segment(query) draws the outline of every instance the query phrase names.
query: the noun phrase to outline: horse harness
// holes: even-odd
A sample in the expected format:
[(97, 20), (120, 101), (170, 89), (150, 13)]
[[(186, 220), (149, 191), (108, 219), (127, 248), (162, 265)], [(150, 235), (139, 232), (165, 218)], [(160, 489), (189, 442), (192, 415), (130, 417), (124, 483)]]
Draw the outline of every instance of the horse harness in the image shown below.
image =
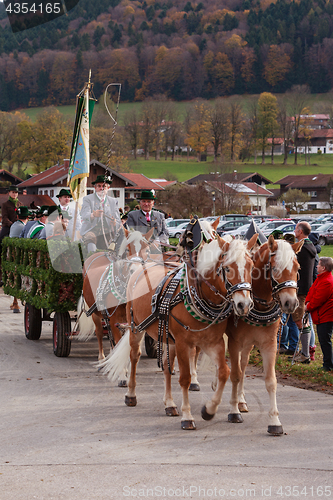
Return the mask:
[(252, 308), (249, 313), (244, 319), (245, 322), (250, 324), (253, 326), (261, 326), (265, 327), (279, 320), (282, 313), (278, 293), (283, 289), (293, 288), (297, 290), (298, 289), (297, 282), (292, 280), (287, 280), (279, 284), (275, 279), (272, 272), (271, 257), (277, 255), (270, 252), (268, 261), (264, 268), (264, 276), (265, 280), (271, 279), (272, 293), (273, 300), (268, 303), (265, 299), (261, 299), (258, 297), (254, 297), (254, 302), (267, 306), (268, 310), (263, 311), (259, 310), (255, 307)]

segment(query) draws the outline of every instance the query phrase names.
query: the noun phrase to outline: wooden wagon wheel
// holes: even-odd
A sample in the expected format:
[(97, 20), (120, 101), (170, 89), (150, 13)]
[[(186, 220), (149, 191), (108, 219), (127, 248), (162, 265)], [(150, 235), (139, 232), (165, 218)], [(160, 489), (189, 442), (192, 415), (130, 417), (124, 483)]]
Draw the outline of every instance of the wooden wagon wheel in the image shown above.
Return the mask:
[(24, 313), (24, 323), (25, 335), (27, 339), (32, 340), (37, 340), (41, 337), (42, 325), (41, 310), (37, 308), (30, 304), (26, 303)]
[(70, 316), (68, 312), (60, 313), (62, 312), (56, 312), (54, 316), (53, 323), (53, 348), (54, 354), (58, 357), (65, 357), (69, 356), (71, 347), (71, 341), (68, 336), (71, 331), (71, 321)]

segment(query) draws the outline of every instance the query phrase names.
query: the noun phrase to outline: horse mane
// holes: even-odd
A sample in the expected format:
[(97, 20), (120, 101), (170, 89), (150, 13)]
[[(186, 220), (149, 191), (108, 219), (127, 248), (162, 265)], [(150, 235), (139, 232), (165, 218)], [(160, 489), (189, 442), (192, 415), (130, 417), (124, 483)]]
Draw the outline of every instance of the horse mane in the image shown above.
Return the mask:
[(235, 239), (229, 243), (229, 246), (224, 263), (225, 267), (235, 262), (238, 264), (238, 268), (239, 272), (243, 280), (244, 278), (245, 269), (246, 263), (246, 255), (251, 256), (247, 248), (247, 240)]
[(212, 241), (203, 245), (199, 251), (197, 261), (197, 271), (204, 277), (210, 270), (214, 268), (220, 257), (222, 253), (222, 249), (221, 249), (217, 240)]
[(120, 246), (119, 251), (119, 255), (123, 255), (125, 251), (127, 246), (132, 243), (134, 244), (135, 252), (139, 253), (141, 249), (141, 243), (142, 241), (146, 241), (140, 231), (132, 231), (127, 238), (125, 236)]
[(199, 221), (201, 229), (207, 241), (212, 240), (216, 238), (216, 232), (215, 230), (210, 223), (210, 222), (203, 220), (205, 221)]
[(295, 255), (294, 251), (290, 244), (284, 240), (277, 240), (276, 242), (278, 246), (276, 253), (276, 259), (275, 259), (277, 271), (281, 274), (284, 269), (286, 269), (290, 272), (293, 267)]

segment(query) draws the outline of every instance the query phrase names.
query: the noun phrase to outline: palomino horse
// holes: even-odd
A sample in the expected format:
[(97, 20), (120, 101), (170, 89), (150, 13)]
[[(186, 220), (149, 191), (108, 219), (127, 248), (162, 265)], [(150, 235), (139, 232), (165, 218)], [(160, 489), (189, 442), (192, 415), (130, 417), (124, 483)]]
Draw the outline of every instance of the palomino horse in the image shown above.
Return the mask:
[(287, 314), (291, 313), (298, 307), (297, 292), (297, 274), (299, 267), (295, 253), (301, 249), (303, 242), (299, 242), (292, 245), (283, 240), (275, 240), (271, 235), (267, 242), (260, 247), (253, 256), (254, 266), (252, 273), (252, 283), (254, 302), (254, 307), (246, 318), (235, 323), (232, 317), (228, 320), (227, 330), (229, 354), (231, 362), (231, 370), (230, 377), (232, 384), (231, 411), (228, 417), (229, 421), (235, 423), (244, 421), (239, 411), (248, 412), (244, 391), (244, 381), (245, 371), (253, 344), (258, 347), (262, 356), (266, 388), (268, 392), (270, 401), (268, 433), (275, 435), (283, 434), (283, 429), (279, 419), (276, 401), (276, 390), (277, 384), (275, 370), (275, 363), (277, 348), (277, 335), (280, 325), (281, 311)]
[[(108, 328), (115, 344), (121, 339), (121, 333), (118, 326), (126, 321), (126, 287), (131, 272), (143, 262), (147, 260), (149, 249), (149, 240), (153, 232), (152, 228), (145, 236), (137, 231), (131, 233), (125, 229), (121, 228), (115, 256), (108, 252), (98, 252), (92, 255), (85, 261), (83, 271), (83, 287), (82, 296), (88, 308), (93, 308), (94, 312), (88, 316), (82, 311), (82, 300), (78, 303), (79, 331), (78, 340), (86, 341), (92, 337), (95, 331), (98, 342), (99, 351), (98, 360), (104, 360), (103, 339), (104, 333), (102, 320), (109, 324)], [(125, 259), (121, 257), (126, 254)]]
[[(191, 380), (189, 358), (191, 349), (197, 346), (210, 356), (218, 369), (218, 384), (212, 400), (202, 408), (202, 417), (206, 420), (213, 418), (221, 401), (224, 387), (230, 372), (225, 359), (225, 349), (223, 337), (228, 317), (232, 308), (235, 314), (241, 316), (246, 315), (252, 306), (250, 278), (253, 264), (248, 250), (254, 245), (257, 234), (248, 243), (238, 240), (228, 243), (218, 236), (217, 239), (203, 245), (189, 258), (185, 256), (183, 265), (174, 272), (167, 273), (162, 269), (155, 266), (136, 271), (130, 278), (127, 291), (127, 321), (130, 326), (112, 353), (100, 364), (112, 380), (116, 380), (123, 371), (130, 355), (131, 366), (129, 382), (125, 402), (128, 406), (136, 406), (136, 370), (141, 352), (140, 346), (145, 330), (153, 338), (166, 344), (175, 342), (180, 374), (179, 381), (182, 391), (182, 429), (190, 430), (195, 429), (195, 423), (190, 408), (188, 392)], [(165, 382), (164, 404), (168, 415), (174, 415), (173, 410), (177, 411), (171, 392), (171, 374), (164, 366)]]

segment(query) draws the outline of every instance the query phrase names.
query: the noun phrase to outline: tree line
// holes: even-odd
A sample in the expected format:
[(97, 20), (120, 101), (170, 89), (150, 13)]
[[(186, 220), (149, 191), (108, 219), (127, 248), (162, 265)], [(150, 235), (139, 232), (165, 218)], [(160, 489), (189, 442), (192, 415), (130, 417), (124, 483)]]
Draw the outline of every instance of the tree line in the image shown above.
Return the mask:
[[(328, 92), (333, 86), (333, 4), (323, 0), (278, 0), (274, 3), (264, 0), (230, 0), (223, 5), (215, 0), (205, 0), (198, 2), (183, 0), (156, 1), (104, 0), (80, 0), (77, 6), (64, 16), (38, 27), (14, 35), (7, 24), (0, 24), (0, 109), (6, 111), (23, 107), (68, 104), (72, 102), (72, 96), (87, 78), (88, 70), (92, 69), (96, 97), (100, 96), (106, 85), (112, 81), (121, 82), (123, 87), (122, 98), (129, 101), (138, 100), (142, 101), (155, 94), (164, 94), (172, 100), (186, 100), (200, 97), (206, 99), (235, 94), (268, 92), (281, 93), (295, 85), (308, 84), (311, 92)], [(4, 4), (0, 2), (0, 19), (5, 17)]]
[[(120, 172), (130, 171), (130, 163), (141, 155), (147, 160), (153, 156), (157, 160), (178, 159), (180, 154), (188, 159), (194, 154), (199, 161), (206, 158), (207, 153), (213, 156), (215, 162), (223, 169), (237, 161), (244, 161), (253, 156), (255, 163), (269, 161), (274, 164), (274, 152), (277, 144), (282, 142), (284, 146), (283, 163), (287, 163), (288, 153), (293, 152), (295, 165), (298, 164), (298, 146), (303, 145), (307, 151), (311, 135), (309, 126), (310, 118), (309, 100), (310, 94), (308, 86), (294, 86), (291, 90), (277, 97), (270, 93), (264, 92), (244, 106), (244, 100), (236, 96), (229, 99), (220, 98), (213, 101), (198, 99), (188, 103), (184, 113), (180, 116), (177, 104), (162, 95), (157, 95), (144, 101), (139, 112), (135, 107), (123, 116), (123, 126), (117, 126), (115, 135), (110, 123), (110, 119), (105, 109), (101, 107), (93, 114), (90, 136), (90, 156)], [(23, 112), (0, 112), (0, 167), (16, 173), (20, 177), (25, 177), (29, 164), (37, 174), (69, 156), (72, 137), (73, 121), (65, 118), (55, 107), (46, 108), (33, 123)], [(333, 96), (329, 95), (323, 109), (317, 111), (326, 112), (330, 117), (327, 126), (333, 126)], [(305, 153), (305, 163), (310, 162), (310, 155)], [(109, 107), (114, 104), (110, 100)]]

